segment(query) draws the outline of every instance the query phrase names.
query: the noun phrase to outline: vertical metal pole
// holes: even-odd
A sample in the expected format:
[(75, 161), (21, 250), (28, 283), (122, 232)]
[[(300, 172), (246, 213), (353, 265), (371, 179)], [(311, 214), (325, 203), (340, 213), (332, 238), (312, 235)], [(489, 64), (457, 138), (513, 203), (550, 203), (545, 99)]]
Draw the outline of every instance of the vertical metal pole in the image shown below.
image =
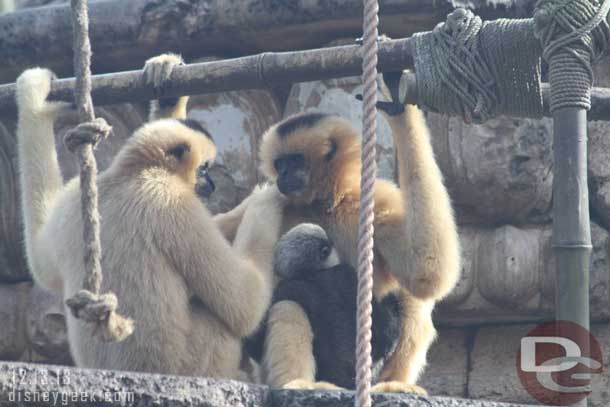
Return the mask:
[[(575, 107), (559, 108), (553, 112), (554, 126), (554, 169), (553, 192), (553, 246), (556, 262), (556, 319), (576, 323), (589, 330), (589, 265), (591, 245), (587, 175), (587, 113), (585, 109)], [(586, 407), (588, 401), (585, 399), (574, 405)], [(580, 342), (586, 344), (589, 337)], [(588, 353), (588, 349), (582, 349), (582, 353)]]

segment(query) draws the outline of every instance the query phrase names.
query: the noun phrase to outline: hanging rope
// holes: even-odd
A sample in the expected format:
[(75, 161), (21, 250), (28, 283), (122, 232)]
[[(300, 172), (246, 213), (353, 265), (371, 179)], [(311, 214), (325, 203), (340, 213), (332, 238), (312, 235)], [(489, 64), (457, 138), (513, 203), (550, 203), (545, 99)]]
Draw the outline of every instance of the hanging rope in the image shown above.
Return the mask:
[(377, 169), (376, 164), (376, 155), (377, 79), (378, 27), (378, 0), (364, 0), (362, 76), (363, 88), (363, 134), (361, 158), (362, 163), (360, 207), (358, 231), (358, 279), (357, 312), (356, 365), (356, 407), (371, 407), (371, 369), (372, 364), (371, 353), (372, 299), (373, 280), (374, 190)]
[(593, 73), (591, 65), (603, 52), (610, 47), (610, 29), (607, 18), (610, 7), (610, 0), (601, 2), (593, 0), (589, 1), (569, 0), (542, 0), (537, 3), (534, 18), (536, 33), (544, 48), (543, 57), (549, 64), (549, 81), (551, 85), (551, 111), (564, 107), (579, 107), (589, 110), (591, 106), (590, 92), (593, 81)]
[(86, 275), (83, 284), (83, 289), (65, 301), (74, 316), (92, 324), (94, 328), (94, 335), (102, 341), (121, 341), (133, 332), (133, 322), (115, 313), (119, 302), (113, 293), (100, 294), (102, 280), (100, 232), (99, 227), (98, 195), (96, 178), (97, 170), (96, 160), (93, 154), (93, 148), (100, 139), (107, 137), (112, 130), (103, 118), (95, 118), (91, 95), (91, 74), (90, 70), (91, 48), (88, 33), (88, 13), (86, 0), (71, 0), (74, 42), (74, 66), (76, 78), (75, 102), (82, 123), (66, 135), (65, 144), (72, 152), (77, 154), (80, 162), (80, 177), (82, 216), (84, 231), (83, 235), (85, 246), (84, 263)]
[(540, 85), (540, 48), (530, 21), (501, 19), (485, 22), (468, 10), (458, 8), (447, 16), (446, 22), (437, 25), (433, 31), (415, 34), (415, 67), (417, 76), (418, 103), (427, 110), (460, 116), (468, 123), (482, 123), (500, 114), (515, 116), (541, 118), (543, 113)]

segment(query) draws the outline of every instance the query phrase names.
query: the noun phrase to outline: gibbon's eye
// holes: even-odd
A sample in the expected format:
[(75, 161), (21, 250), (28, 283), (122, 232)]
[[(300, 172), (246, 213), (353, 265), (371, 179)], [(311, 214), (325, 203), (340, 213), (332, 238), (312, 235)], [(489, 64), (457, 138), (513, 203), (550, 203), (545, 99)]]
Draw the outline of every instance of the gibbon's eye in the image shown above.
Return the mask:
[(205, 162), (205, 163), (199, 166), (198, 169), (198, 175), (199, 177), (203, 177), (208, 174), (209, 166), (209, 162)]
[(335, 141), (333, 140), (331, 140), (331, 144), (329, 152), (324, 156), (325, 161), (330, 161), (335, 156), (337, 149), (337, 145)]
[(332, 249), (330, 245), (326, 243), (323, 243), (320, 248), (320, 253), (319, 253), (321, 262), (322, 261), (325, 261), (329, 256), (331, 252), (331, 248)]
[(190, 152), (190, 147), (186, 144), (180, 144), (170, 149), (167, 153), (172, 156), (173, 156), (178, 160), (180, 161), (189, 150)]

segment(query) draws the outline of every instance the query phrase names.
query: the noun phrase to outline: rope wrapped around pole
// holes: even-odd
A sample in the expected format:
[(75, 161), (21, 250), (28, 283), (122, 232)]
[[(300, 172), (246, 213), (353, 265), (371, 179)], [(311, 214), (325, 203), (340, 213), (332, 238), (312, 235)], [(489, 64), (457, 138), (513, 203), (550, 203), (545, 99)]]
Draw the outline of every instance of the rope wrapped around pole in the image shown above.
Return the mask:
[(587, 110), (591, 109), (591, 90), (593, 83), (593, 72), (591, 64), (602, 55), (603, 51), (610, 48), (610, 28), (607, 20), (610, 9), (610, 1), (606, 0), (601, 2), (597, 1), (549, 0), (542, 0), (537, 3), (534, 18), (535, 33), (543, 45), (543, 57), (549, 64), (549, 81), (551, 85), (551, 112), (566, 106), (577, 106)]
[(88, 34), (87, 0), (71, 0), (74, 42), (74, 64), (76, 80), (75, 91), (75, 102), (82, 123), (66, 135), (65, 143), (69, 150), (78, 155), (80, 166), (80, 175), (82, 218), (84, 231), (83, 235), (85, 250), (84, 258), (85, 274), (83, 289), (65, 301), (73, 315), (93, 325), (94, 336), (103, 341), (121, 341), (133, 333), (133, 321), (120, 316), (117, 312), (118, 300), (113, 293), (100, 294), (102, 281), (100, 233), (97, 184), (96, 180), (97, 166), (92, 150), (99, 140), (108, 136), (112, 129), (101, 117), (96, 120), (91, 95), (91, 73), (90, 69), (91, 49)]
[[(551, 93), (551, 111), (553, 115), (553, 151), (554, 155), (553, 178), (553, 219), (552, 242), (555, 259), (555, 296), (556, 336), (572, 338), (579, 346), (580, 353), (590, 355), (589, 336), (590, 314), (589, 305), (591, 240), (587, 170), (587, 111), (591, 106), (591, 88), (593, 81), (592, 61), (599, 57), (610, 44), (610, 29), (607, 18), (610, 7), (610, 0), (539, 0), (536, 5), (534, 20), (536, 35), (540, 40), (543, 47), (543, 57), (548, 62)], [(579, 393), (543, 392), (534, 396), (544, 404), (586, 407), (589, 392), (584, 391)], [(590, 375), (593, 371), (582, 364), (567, 372), (559, 372), (558, 383), (567, 383), (577, 374)], [(584, 329), (578, 333), (563, 321), (578, 325)]]
[(533, 23), (528, 19), (501, 19), (485, 22), (466, 9), (457, 9), (447, 16), (446, 22), (438, 25), (430, 32), (415, 34), (415, 68), (417, 75), (418, 104), (427, 110), (460, 116), (468, 123), (482, 123), (500, 114), (541, 119), (543, 112), (540, 84), (540, 46), (534, 35)]
[(378, 42), (378, 12), (379, 8), (377, 0), (364, 0), (364, 6), (362, 60), (363, 106), (363, 135), (361, 157), (362, 164), (360, 190), (360, 205), (358, 235), (358, 278), (357, 311), (356, 366), (356, 407), (371, 407), (371, 369), (372, 365), (371, 346), (373, 273), (374, 219), (374, 188), (377, 175), (376, 156), (377, 78)]

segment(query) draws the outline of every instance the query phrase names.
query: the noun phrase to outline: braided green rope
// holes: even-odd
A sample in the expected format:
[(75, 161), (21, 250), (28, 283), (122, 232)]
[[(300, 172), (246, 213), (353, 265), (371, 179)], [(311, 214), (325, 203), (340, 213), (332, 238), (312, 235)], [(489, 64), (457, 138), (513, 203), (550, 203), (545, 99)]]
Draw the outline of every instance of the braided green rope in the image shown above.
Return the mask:
[(500, 19), (485, 23), (470, 11), (463, 9), (458, 9), (448, 15), (446, 22), (440, 24), (431, 32), (415, 34), (415, 64), (419, 105), (428, 110), (460, 116), (467, 122), (482, 123), (500, 114), (540, 118), (543, 113), (540, 85), (540, 45), (535, 37), (530, 20), (516, 20)]
[(591, 65), (602, 53), (610, 47), (610, 28), (607, 20), (610, 9), (610, 0), (601, 2), (594, 0), (542, 0), (537, 3), (534, 18), (536, 33), (544, 48), (543, 57), (549, 64), (549, 81), (551, 85), (551, 112), (563, 107), (579, 107), (589, 110), (591, 106), (590, 92), (593, 81), (593, 73)]

